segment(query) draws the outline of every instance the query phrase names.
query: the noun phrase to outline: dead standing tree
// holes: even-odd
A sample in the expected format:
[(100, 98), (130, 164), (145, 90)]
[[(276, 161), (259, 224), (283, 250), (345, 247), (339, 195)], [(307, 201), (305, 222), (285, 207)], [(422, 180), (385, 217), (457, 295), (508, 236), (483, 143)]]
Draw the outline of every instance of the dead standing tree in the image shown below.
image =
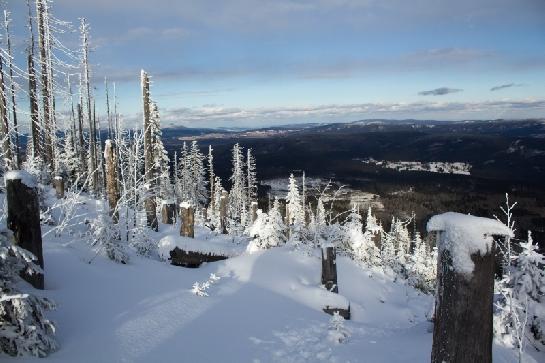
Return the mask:
[(435, 316), (431, 362), (436, 363), (447, 362), (452, 363), (473, 362), (492, 363), (492, 343), (493, 333), (492, 318), (494, 278), (494, 258), (495, 244), (492, 235), (509, 235), (513, 234), (506, 226), (495, 220), (449, 212), (444, 214), (432, 217), (427, 226), (428, 232), (436, 232), (439, 251), (437, 279), (438, 285), (435, 306)]
[(106, 140), (105, 145), (104, 154), (106, 173), (105, 172), (106, 184), (106, 191), (109, 203), (110, 215), (114, 223), (118, 223), (119, 219), (118, 204), (120, 197), (120, 193), (118, 183), (118, 164), (116, 148), (115, 144), (113, 140)]
[(147, 187), (148, 194), (145, 200), (145, 205), (147, 225), (152, 229), (156, 231), (158, 230), (158, 222), (156, 212), (155, 185), (154, 164), (153, 139), (151, 123), (150, 83), (148, 75), (143, 69), (141, 72), (141, 83), (143, 102), (143, 117), (144, 139), (144, 158), (145, 180)]

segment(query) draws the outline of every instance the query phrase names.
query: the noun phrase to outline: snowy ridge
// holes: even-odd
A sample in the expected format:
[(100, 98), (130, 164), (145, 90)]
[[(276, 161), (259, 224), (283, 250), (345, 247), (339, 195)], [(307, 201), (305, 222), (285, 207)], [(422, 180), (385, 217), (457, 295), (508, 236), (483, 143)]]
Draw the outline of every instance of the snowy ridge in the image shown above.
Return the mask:
[(428, 232), (441, 232), (441, 236), (438, 242), (440, 249), (447, 249), (451, 254), (454, 268), (458, 273), (469, 275), (473, 272), (474, 264), (470, 255), (478, 253), (483, 255), (490, 251), (493, 240), (493, 235), (513, 236), (513, 231), (497, 220), (452, 212), (448, 212), (443, 214), (434, 216), (430, 219), (427, 225)]

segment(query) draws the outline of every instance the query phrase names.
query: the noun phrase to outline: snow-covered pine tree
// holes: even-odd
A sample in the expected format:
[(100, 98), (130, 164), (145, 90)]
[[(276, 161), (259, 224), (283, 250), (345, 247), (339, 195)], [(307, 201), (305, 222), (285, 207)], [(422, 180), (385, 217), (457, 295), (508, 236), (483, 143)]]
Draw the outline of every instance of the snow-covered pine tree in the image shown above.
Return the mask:
[(80, 168), (79, 163), (79, 157), (76, 151), (75, 146), (73, 143), (72, 130), (66, 130), (64, 138), (64, 145), (60, 154), (58, 158), (61, 170), (67, 177), (69, 182), (72, 183), (80, 177), (79, 172)]
[(224, 190), (221, 179), (220, 177), (216, 176), (214, 182), (214, 191), (212, 196), (213, 202), (210, 207), (208, 212), (211, 226), (216, 230), (220, 228), (221, 223), (220, 218), (220, 209), (221, 205), (220, 204), (222, 193)]
[(538, 252), (538, 246), (533, 241), (531, 232), (528, 232), (528, 237), (526, 242), (520, 243), (521, 251), (515, 260), (516, 266), (513, 270), (512, 275), (513, 298), (527, 311), (522, 312), (528, 316), (529, 327), (535, 338), (545, 343), (545, 309), (542, 304), (545, 304), (545, 271), (543, 267), (545, 264), (545, 256)]
[(372, 243), (364, 233), (363, 230), (362, 218), (356, 205), (354, 203), (342, 227), (342, 236), (341, 243), (339, 247), (350, 255), (355, 261), (367, 263), (369, 260), (368, 251), (369, 253), (369, 243)]
[[(381, 234), (381, 258), (383, 263), (383, 267), (387, 267), (394, 268), (396, 264), (396, 257), (395, 240), (392, 234), (392, 228), (396, 227), (391, 227), (390, 232), (382, 231)], [(392, 217), (392, 222), (391, 226), (396, 226), (395, 225), (395, 217)]]
[(246, 177), (247, 189), (247, 197), (246, 206), (250, 206), (253, 201), (256, 201), (257, 195), (257, 186), (256, 165), (255, 158), (252, 154), (251, 148), (247, 149), (246, 165), (247, 173)]
[(180, 156), (178, 164), (178, 168), (176, 171), (178, 179), (178, 184), (177, 191), (178, 200), (183, 201), (190, 201), (190, 195), (191, 171), (191, 165), (190, 158), (186, 142), (184, 141), (181, 149)]
[(54, 337), (56, 326), (44, 316), (44, 311), (54, 309), (56, 304), (46, 298), (36, 296), (30, 292), (27, 284), (20, 276), (21, 270), (30, 273), (41, 273), (42, 269), (33, 262), (37, 258), (31, 253), (13, 244), (10, 240), (10, 231), (1, 231), (0, 236), (0, 352), (13, 356), (31, 355), (39, 357), (44, 357), (57, 349), (58, 345)]
[(206, 175), (206, 169), (204, 163), (206, 158), (200, 151), (197, 141), (193, 139), (189, 153), (190, 165), (190, 200), (194, 206), (202, 207), (205, 206), (208, 199), (208, 193)]
[(207, 160), (208, 169), (209, 185), (209, 199), (210, 197), (209, 207), (212, 211), (214, 208), (215, 199), (214, 196), (215, 188), (214, 184), (215, 180), (214, 168), (213, 159), (213, 149), (211, 145), (209, 145)]
[(290, 174), (288, 188), (288, 192), (286, 196), (286, 223), (289, 229), (289, 239), (292, 243), (297, 244), (301, 242), (302, 235), (305, 224), (304, 221), (304, 213), (296, 180), (292, 174)]
[(150, 123), (151, 130), (153, 137), (153, 161), (154, 177), (158, 186), (157, 194), (161, 200), (171, 200), (174, 196), (173, 188), (170, 177), (170, 159), (162, 141), (162, 133), (160, 125), (160, 117), (158, 107), (156, 103), (152, 102), (151, 108)]
[(232, 174), (230, 178), (231, 184), (231, 189), (229, 195), (229, 210), (230, 228), (233, 229), (240, 225), (242, 213), (244, 208), (244, 203), (246, 199), (246, 183), (244, 169), (244, 159), (242, 149), (238, 143), (233, 146), (232, 155)]
[(258, 214), (258, 218), (254, 224), (249, 229), (249, 235), (255, 239), (248, 245), (248, 250), (252, 252), (258, 250), (278, 246), (286, 243), (286, 227), (279, 209), (281, 205), (276, 197), (273, 205), (268, 214), (260, 212)]
[(97, 215), (89, 224), (89, 244), (97, 249), (97, 251), (105, 253), (107, 257), (116, 262), (124, 264), (128, 263), (129, 257), (121, 241), (121, 237), (118, 223), (116, 225), (102, 201), (97, 201)]

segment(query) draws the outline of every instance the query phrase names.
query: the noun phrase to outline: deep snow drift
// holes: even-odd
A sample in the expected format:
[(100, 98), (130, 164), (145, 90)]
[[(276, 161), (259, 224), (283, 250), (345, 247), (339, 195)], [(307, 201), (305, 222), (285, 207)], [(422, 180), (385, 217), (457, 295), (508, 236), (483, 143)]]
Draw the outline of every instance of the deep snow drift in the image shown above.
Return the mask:
[[(160, 260), (140, 257), (131, 252), (130, 264), (121, 265), (95, 253), (78, 233), (56, 237), (50, 232), (44, 239), (46, 290), (42, 293), (58, 302), (58, 309), (47, 315), (57, 322), (60, 350), (39, 362), (316, 362), (426, 362), (431, 358), (432, 326), (426, 316), (433, 305), (433, 297), (419, 292), (402, 281), (395, 282), (385, 273), (360, 267), (347, 258), (338, 257), (339, 296), (320, 288), (320, 260), (317, 253), (308, 253), (281, 247), (251, 254), (244, 252), (227, 260), (206, 264), (197, 269), (177, 267)], [(331, 330), (330, 316), (320, 310), (326, 304), (343, 304), (347, 302), (351, 305), (352, 320), (344, 322), (343, 330), (349, 337), (340, 344)], [(232, 237), (216, 236), (199, 227), (192, 243), (233, 243)], [(151, 234), (158, 242), (161, 238), (180, 239), (177, 226), (160, 225), (160, 232)], [(494, 362), (514, 362), (514, 352), (495, 344)], [(217, 276), (206, 290), (207, 296), (198, 296), (192, 292), (193, 283), (210, 281), (210, 274)], [(38, 358), (10, 358), (2, 355), (2, 361), (32, 362)], [(86, 209), (96, 204), (88, 199)], [(87, 228), (81, 223), (75, 230)]]

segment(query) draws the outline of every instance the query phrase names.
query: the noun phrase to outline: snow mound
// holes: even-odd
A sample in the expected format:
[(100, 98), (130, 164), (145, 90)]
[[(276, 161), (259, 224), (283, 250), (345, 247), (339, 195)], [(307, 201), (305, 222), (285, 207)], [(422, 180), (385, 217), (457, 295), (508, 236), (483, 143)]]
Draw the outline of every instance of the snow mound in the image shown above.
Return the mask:
[(170, 251), (177, 247), (185, 251), (191, 251), (205, 253), (217, 256), (235, 257), (241, 254), (245, 251), (246, 245), (241, 245), (232, 243), (223, 239), (214, 239), (204, 240), (178, 236), (172, 235), (168, 235), (159, 240), (158, 247), (159, 256), (164, 260), (168, 260), (170, 257)]
[(4, 179), (5, 181), (10, 180), (21, 180), (21, 182), (25, 185), (30, 188), (35, 188), (37, 185), (35, 178), (29, 173), (23, 170), (12, 170), (14, 171), (9, 171), (4, 175)]
[(448, 212), (443, 214), (434, 216), (430, 219), (427, 225), (427, 232), (433, 232), (438, 231), (442, 232), (439, 244), (439, 248), (448, 250), (451, 255), (454, 269), (459, 273), (469, 275), (473, 272), (474, 266), (471, 255), (478, 253), (483, 255), (490, 251), (494, 235), (513, 236), (513, 231), (497, 220), (452, 212)]

